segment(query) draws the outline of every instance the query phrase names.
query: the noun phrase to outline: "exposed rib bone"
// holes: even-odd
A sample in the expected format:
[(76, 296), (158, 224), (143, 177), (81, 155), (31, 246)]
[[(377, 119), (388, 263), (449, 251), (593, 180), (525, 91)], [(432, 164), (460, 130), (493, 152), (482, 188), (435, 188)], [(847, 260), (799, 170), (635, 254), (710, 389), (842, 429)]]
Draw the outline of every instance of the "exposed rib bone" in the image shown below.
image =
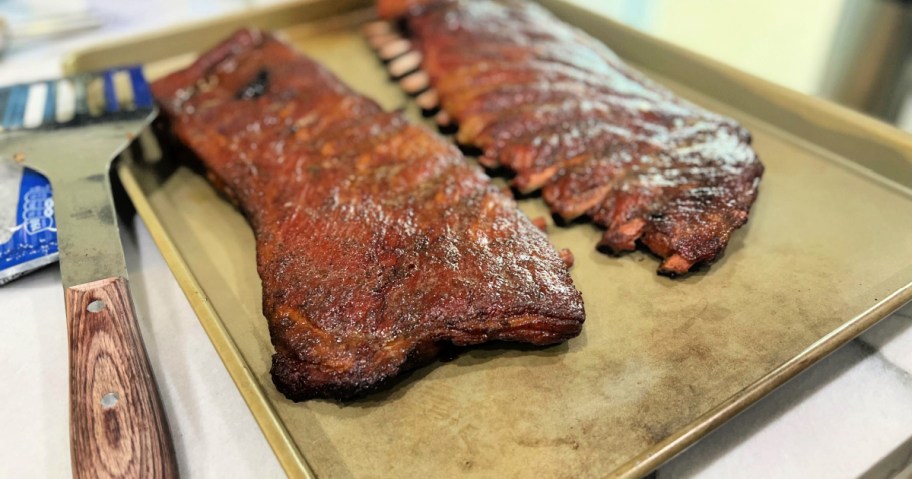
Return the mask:
[(403, 39), (400, 35), (396, 33), (392, 33), (388, 34), (383, 34), (367, 38), (368, 42), (373, 50), (378, 50), (391, 43)]
[(412, 51), (395, 59), (388, 64), (388, 71), (393, 78), (399, 78), (405, 75), (413, 72), (417, 70), (421, 64), (422, 58), (421, 54), (416, 51)]
[(393, 32), (394, 28), (391, 22), (385, 21), (375, 21), (367, 23), (362, 27), (362, 31), (366, 36), (371, 37), (379, 35), (386, 34)]
[(423, 71), (419, 70), (408, 75), (400, 80), (400, 86), (408, 95), (415, 95), (424, 91), (429, 87), (430, 81), (429, 76)]
[(421, 109), (427, 111), (436, 110), (439, 106), (439, 96), (434, 89), (429, 89), (416, 97), (416, 102)]
[(443, 128), (447, 128), (453, 126), (452, 120), (450, 116), (446, 112), (441, 110), (438, 114), (435, 115), (435, 121), (439, 127)]
[(398, 57), (403, 55), (411, 50), (411, 44), (408, 40), (402, 39), (394, 40), (387, 43), (380, 48), (378, 52), (379, 57), (384, 61), (390, 61)]

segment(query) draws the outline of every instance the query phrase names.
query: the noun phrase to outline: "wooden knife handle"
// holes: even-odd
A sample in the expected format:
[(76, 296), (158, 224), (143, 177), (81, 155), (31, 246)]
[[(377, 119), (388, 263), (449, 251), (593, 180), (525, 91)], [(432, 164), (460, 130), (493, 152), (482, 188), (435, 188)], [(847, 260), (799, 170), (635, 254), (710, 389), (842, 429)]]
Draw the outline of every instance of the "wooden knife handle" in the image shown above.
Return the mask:
[(149, 478), (177, 478), (178, 473), (174, 449), (163, 408), (141, 337), (126, 278), (115, 277), (66, 288), (65, 297), (69, 336), (70, 384), (70, 421), (73, 474), (76, 479), (111, 477)]

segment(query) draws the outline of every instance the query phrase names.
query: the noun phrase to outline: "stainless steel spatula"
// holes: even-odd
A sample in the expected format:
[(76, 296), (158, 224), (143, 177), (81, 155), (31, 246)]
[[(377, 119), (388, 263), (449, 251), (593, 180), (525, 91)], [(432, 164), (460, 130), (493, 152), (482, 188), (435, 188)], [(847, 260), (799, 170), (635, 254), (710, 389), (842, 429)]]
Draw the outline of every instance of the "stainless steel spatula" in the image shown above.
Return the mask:
[(9, 155), (46, 175), (51, 183), (56, 212), (61, 274), (64, 288), (69, 342), (71, 451), (74, 476), (78, 478), (117, 477), (177, 477), (177, 469), (170, 433), (136, 319), (112, 197), (109, 170), (111, 162), (157, 114), (146, 83), (139, 67), (0, 89), (0, 154)]

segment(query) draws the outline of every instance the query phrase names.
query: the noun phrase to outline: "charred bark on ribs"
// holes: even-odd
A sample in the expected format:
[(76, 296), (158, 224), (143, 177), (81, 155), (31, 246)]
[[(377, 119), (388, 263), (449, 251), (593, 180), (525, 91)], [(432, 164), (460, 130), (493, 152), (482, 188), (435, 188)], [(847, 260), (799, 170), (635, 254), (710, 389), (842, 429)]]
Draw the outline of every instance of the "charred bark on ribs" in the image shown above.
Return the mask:
[(432, 361), (443, 344), (471, 345), (499, 339), (547, 346), (578, 335), (584, 319), (583, 304), (560, 257), (540, 230), (476, 167), (469, 165), (455, 147), (422, 127), (409, 124), (401, 114), (384, 112), (375, 102), (352, 91), (328, 71), (267, 34), (245, 29), (199, 58), (192, 66), (155, 82), (152, 88), (177, 137), (198, 155), (215, 185), (236, 200), (255, 232), (257, 269), (262, 281), (263, 307), (275, 349), (271, 374), (278, 389), (291, 399), (347, 398), (369, 391), (405, 370)]
[(713, 261), (723, 252), (733, 231), (746, 223), (764, 169), (750, 145), (751, 135), (733, 120), (695, 106), (649, 80), (625, 64), (603, 44), (559, 20), (535, 3), (516, 0), (379, 0), (380, 16), (402, 24), (444, 112), (459, 125), (458, 141), (484, 150), (480, 162), (489, 167), (506, 166), (516, 173), (512, 186), (524, 192), (542, 189), (543, 197), (554, 213), (568, 220), (585, 215), (607, 230), (599, 245), (615, 253), (634, 249), (639, 241), (664, 259), (658, 272), (670, 275), (684, 274), (696, 264)]

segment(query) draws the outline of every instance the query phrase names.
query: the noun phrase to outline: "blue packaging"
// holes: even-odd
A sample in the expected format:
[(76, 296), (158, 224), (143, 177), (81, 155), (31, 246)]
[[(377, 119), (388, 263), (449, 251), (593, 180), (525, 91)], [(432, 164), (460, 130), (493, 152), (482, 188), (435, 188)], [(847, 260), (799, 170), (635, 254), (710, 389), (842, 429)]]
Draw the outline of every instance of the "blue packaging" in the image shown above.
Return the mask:
[(0, 285), (41, 267), (58, 260), (58, 248), (54, 207), (50, 184), (46, 178), (38, 173), (22, 166), (7, 158), (0, 158)]
[[(128, 66), (85, 75), (0, 87), (0, 141), (5, 132), (17, 130), (44, 129), (65, 126), (77, 127), (88, 122), (107, 121), (125, 113), (130, 115), (151, 113), (154, 103), (149, 86), (144, 77), (141, 66)], [(4, 151), (0, 142), (0, 285), (59, 259), (53, 199), (50, 184), (43, 176), (25, 167), (8, 156), (12, 152)]]

